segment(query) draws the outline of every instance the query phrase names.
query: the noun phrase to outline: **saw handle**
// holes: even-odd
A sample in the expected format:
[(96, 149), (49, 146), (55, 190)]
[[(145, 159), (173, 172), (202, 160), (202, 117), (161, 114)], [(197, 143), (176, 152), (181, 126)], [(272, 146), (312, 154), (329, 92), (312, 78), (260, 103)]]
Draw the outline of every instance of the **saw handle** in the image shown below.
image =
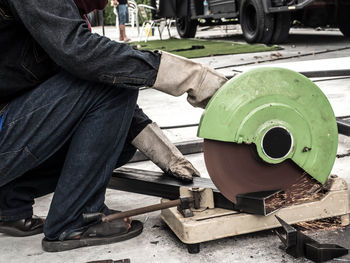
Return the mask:
[(180, 199), (178, 199), (158, 204), (148, 206), (135, 209), (127, 211), (111, 214), (107, 216), (102, 216), (101, 220), (103, 221), (101, 222), (107, 222), (112, 221), (118, 219), (130, 217), (139, 215), (147, 213), (165, 209), (173, 207), (179, 206), (184, 203), (190, 203), (194, 201), (192, 197), (180, 197)]

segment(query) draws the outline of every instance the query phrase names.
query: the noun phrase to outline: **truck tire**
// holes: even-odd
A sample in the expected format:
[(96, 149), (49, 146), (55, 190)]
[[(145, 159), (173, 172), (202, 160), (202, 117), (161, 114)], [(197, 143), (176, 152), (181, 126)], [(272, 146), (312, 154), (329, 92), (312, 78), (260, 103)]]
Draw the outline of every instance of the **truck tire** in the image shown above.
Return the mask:
[(262, 2), (261, 0), (242, 0), (240, 7), (240, 22), (244, 37), (248, 43), (253, 43), (258, 42), (267, 44), (271, 40), (273, 33), (274, 22), (274, 18), (273, 14), (265, 14)]
[(350, 5), (348, 4), (344, 4), (340, 3), (339, 5), (338, 14), (338, 25), (340, 30), (343, 34), (346, 37), (350, 37)]
[(193, 20), (187, 17), (176, 18), (176, 25), (177, 31), (181, 38), (191, 38), (195, 37), (196, 34), (198, 21), (197, 20)]
[(289, 33), (291, 25), (291, 17), (290, 13), (282, 12), (283, 13), (279, 13), (275, 14), (274, 25), (274, 30), (270, 43), (273, 44), (279, 44), (285, 42), (289, 35)]

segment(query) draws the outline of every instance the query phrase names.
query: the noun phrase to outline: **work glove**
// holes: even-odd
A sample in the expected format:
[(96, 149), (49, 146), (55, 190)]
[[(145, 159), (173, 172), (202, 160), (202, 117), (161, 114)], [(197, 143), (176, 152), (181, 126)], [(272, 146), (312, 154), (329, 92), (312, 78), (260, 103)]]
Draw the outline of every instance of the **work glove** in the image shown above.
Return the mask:
[(136, 136), (132, 142), (133, 145), (138, 149), (154, 163), (163, 171), (168, 175), (172, 176), (181, 180), (189, 182), (193, 180), (193, 176), (198, 176), (199, 178), (200, 174), (193, 166), (172, 143), (166, 136), (159, 127), (156, 123), (149, 124)]
[(153, 88), (174, 96), (180, 96), (187, 92), (188, 94), (187, 100), (192, 106), (196, 107), (205, 108), (210, 99), (215, 93), (227, 80), (224, 76), (213, 69), (185, 58), (162, 51), (161, 52), (161, 57), (160, 64), (156, 80)]

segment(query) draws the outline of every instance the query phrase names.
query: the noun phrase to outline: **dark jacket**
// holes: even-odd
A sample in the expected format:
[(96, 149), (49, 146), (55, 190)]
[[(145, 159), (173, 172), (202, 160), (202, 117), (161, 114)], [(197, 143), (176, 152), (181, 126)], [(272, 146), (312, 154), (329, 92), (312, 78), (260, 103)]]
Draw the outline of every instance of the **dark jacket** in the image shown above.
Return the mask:
[(118, 87), (135, 88), (143, 86), (152, 86), (155, 81), (160, 60), (160, 55), (156, 53), (135, 50), (128, 45), (115, 42), (105, 37), (91, 33), (85, 20), (81, 18), (80, 14), (73, 0), (52, 1), (48, 0), (0, 0), (0, 95), (0, 103), (9, 100), (26, 90), (35, 87), (55, 73), (60, 67), (82, 79), (110, 84)]
[(106, 83), (117, 87), (136, 88), (144, 86), (152, 86), (155, 81), (160, 61), (160, 54), (151, 52), (136, 50), (125, 44), (114, 42), (107, 38), (90, 32), (86, 21), (82, 19), (78, 9), (73, 0), (62, 0), (58, 1), (46, 0), (0, 0), (0, 104), (6, 103), (27, 90), (34, 88), (55, 74), (61, 68), (82, 79), (90, 81)]

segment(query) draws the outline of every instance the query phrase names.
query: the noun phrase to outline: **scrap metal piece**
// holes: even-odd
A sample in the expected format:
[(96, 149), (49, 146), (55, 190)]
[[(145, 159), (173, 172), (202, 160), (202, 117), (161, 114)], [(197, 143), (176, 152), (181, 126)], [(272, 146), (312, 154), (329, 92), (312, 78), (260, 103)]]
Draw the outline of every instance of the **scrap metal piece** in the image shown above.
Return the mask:
[(290, 255), (296, 258), (304, 257), (315, 262), (322, 262), (348, 254), (348, 249), (338, 245), (334, 244), (321, 244), (313, 239), (298, 231), (279, 217), (275, 216), (282, 226), (285, 233), (285, 236), (280, 233), (276, 231), (276, 233), (284, 245), (284, 250)]

